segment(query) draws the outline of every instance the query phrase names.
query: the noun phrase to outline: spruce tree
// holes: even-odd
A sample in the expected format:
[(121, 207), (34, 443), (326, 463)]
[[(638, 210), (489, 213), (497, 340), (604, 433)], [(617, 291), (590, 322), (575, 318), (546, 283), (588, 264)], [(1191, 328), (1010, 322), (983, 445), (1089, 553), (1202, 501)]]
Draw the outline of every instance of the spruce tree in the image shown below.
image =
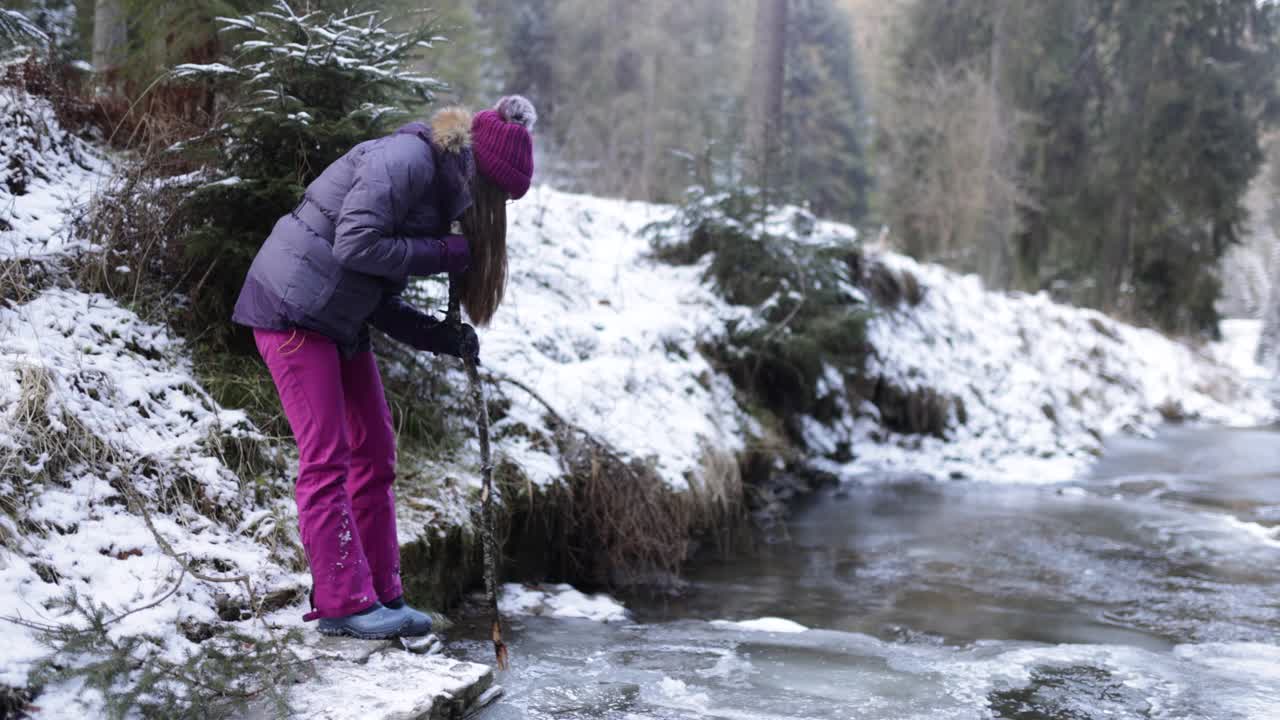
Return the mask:
[(9, 52), (29, 45), (42, 46), (49, 42), (49, 36), (33, 21), (21, 12), (0, 8), (0, 52)]
[(850, 21), (846, 13), (829, 0), (792, 0), (788, 21), (788, 54), (784, 114), (784, 132), (790, 189), (794, 198), (809, 203), (815, 214), (857, 222), (867, 214), (871, 178), (863, 148), (863, 114)]
[(373, 11), (356, 12), (300, 11), (284, 0), (279, 0), (271, 8), (239, 17), (221, 18), (224, 28), (235, 38), (222, 62), (178, 65), (173, 74), (179, 81), (208, 84), (226, 101), (214, 127), (205, 135), (174, 149), (206, 170), (201, 183), (187, 196), (181, 216), (184, 230), (180, 241), (184, 260), (207, 276), (201, 285), (191, 286), (194, 318), (201, 326), (230, 331), (229, 315), (247, 268), (277, 219), (296, 205), (306, 185), (328, 165), (358, 143), (385, 133), (414, 114), (421, 114), (441, 85), (437, 80), (405, 69), (408, 61), (433, 45), (436, 30), (429, 23), (405, 32), (390, 29), (388, 19)]

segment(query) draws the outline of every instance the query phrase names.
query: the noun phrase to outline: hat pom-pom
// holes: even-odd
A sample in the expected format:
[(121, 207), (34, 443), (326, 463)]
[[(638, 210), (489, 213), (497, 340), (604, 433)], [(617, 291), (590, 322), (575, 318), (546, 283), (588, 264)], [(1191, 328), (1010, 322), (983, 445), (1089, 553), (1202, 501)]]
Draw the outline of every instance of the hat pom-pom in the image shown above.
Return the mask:
[(512, 95), (503, 98), (499, 101), (495, 109), (504, 121), (522, 125), (527, 131), (532, 131), (537, 119), (537, 112), (531, 101), (520, 95)]

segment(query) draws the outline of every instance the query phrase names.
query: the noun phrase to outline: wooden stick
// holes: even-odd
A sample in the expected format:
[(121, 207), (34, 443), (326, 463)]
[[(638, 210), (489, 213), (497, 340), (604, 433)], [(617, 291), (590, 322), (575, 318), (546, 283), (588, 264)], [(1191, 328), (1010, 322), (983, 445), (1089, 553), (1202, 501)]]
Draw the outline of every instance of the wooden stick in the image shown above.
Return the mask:
[[(504, 671), (510, 669), (508, 650), (503, 638), (501, 617), (498, 605), (499, 551), (496, 535), (496, 511), (494, 506), (493, 477), (493, 465), (491, 453), (488, 411), (483, 382), (479, 374), (475, 358), (464, 358), (464, 363), (469, 382), (471, 398), (476, 421), (480, 451), (482, 484), (480, 529), (484, 564), (484, 578), (487, 600), (492, 613), (491, 633), (498, 669)], [(449, 308), (445, 321), (460, 326), (460, 293), (456, 282), (451, 281)]]
[(467, 358), (465, 362), (476, 418), (480, 448), (482, 483), (482, 513), (481, 532), (484, 560), (484, 576), (487, 598), (493, 617), (491, 632), (499, 670), (507, 670), (509, 666), (508, 652), (502, 634), (501, 618), (498, 603), (498, 554), (499, 550), (495, 533), (496, 523), (493, 486), (493, 469), (489, 433), (489, 419), (483, 384), (473, 358)]

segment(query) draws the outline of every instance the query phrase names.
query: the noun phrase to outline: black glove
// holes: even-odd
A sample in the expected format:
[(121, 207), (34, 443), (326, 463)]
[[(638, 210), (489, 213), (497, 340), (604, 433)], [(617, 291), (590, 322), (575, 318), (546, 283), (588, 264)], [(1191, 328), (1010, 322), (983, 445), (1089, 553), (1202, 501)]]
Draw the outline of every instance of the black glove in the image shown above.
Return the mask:
[(469, 324), (452, 325), (448, 323), (438, 322), (421, 329), (419, 338), (414, 344), (420, 349), (436, 353), (472, 360), (479, 364), (479, 341), (475, 329)]

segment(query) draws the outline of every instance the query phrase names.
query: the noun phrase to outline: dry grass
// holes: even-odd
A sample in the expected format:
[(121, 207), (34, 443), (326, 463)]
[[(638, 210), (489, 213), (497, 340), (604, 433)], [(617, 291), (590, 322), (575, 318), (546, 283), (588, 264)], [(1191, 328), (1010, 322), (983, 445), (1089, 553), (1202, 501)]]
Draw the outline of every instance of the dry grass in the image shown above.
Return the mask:
[(51, 409), (50, 399), (53, 392), (53, 381), (48, 368), (33, 364), (25, 364), (18, 367), (20, 395), (9, 416), (10, 425), (24, 441), (18, 448), (0, 451), (0, 474), (24, 478), (27, 484), (59, 479), (65, 469), (78, 464), (101, 466), (112, 461), (117, 456), (110, 448), (75, 418)]
[(75, 277), (76, 286), (88, 292), (99, 292), (119, 300), (150, 322), (167, 320), (178, 299), (178, 289), (186, 274), (176, 282), (163, 284), (160, 280), (168, 275), (168, 262), (182, 195), (179, 189), (158, 183), (153, 170), (144, 160), (127, 166), (107, 183), (93, 200), (87, 213), (76, 222), (75, 232), (100, 250), (80, 256)]
[(0, 303), (23, 304), (30, 301), (48, 287), (60, 284), (66, 281), (66, 273), (57, 265), (38, 260), (28, 259), (2, 259), (0, 263)]
[(917, 306), (924, 300), (925, 289), (913, 273), (894, 269), (879, 260), (875, 260), (866, 265), (866, 270), (861, 281), (878, 305), (890, 308), (895, 307), (904, 302), (911, 306)]
[[(580, 426), (569, 422), (531, 388), (512, 378), (497, 376), (492, 379), (522, 389), (545, 407), (564, 481), (544, 491), (548, 507), (536, 511), (556, 515), (537, 524), (552, 529), (553, 537), (544, 538), (547, 547), (566, 556), (573, 579), (604, 585), (664, 584), (678, 576), (689, 556), (695, 539), (702, 532), (716, 534), (740, 516), (743, 505), (742, 475), (735, 457), (710, 447), (705, 451), (700, 475), (688, 478), (688, 491), (673, 489), (645, 460), (629, 457)], [(526, 492), (532, 504), (534, 492), (512, 467), (499, 466), (507, 498)], [(514, 503), (508, 499), (506, 512), (512, 512)]]

